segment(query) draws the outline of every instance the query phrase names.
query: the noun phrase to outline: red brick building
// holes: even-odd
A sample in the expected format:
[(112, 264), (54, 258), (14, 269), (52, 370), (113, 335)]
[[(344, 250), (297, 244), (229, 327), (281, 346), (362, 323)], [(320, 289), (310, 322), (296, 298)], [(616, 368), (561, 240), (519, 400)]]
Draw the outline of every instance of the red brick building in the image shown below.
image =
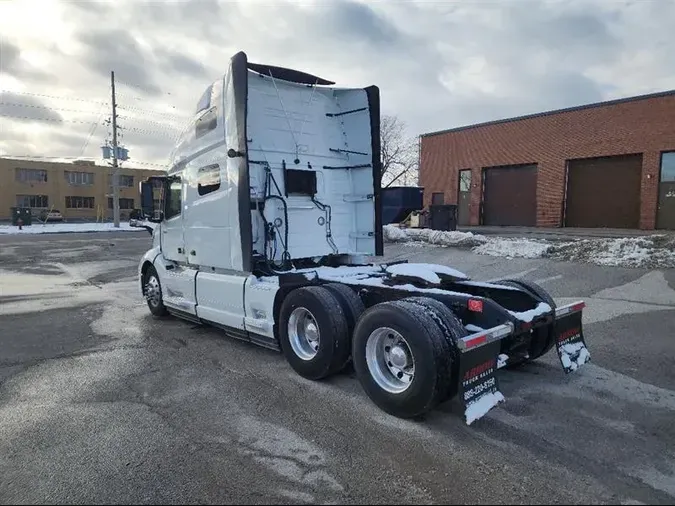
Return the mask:
[(458, 204), (458, 225), (637, 228), (646, 229), (675, 229), (675, 90), (611, 101), (423, 134), (421, 138), (420, 185), (424, 187), (425, 205), (432, 203)]

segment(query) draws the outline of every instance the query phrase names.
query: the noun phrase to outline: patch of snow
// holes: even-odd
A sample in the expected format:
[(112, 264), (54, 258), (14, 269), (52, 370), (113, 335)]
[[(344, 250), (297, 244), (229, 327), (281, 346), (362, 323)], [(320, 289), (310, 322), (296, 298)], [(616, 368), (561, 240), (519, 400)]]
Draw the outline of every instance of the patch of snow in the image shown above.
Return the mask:
[(388, 224), (383, 227), (383, 240), (390, 242), (407, 242), (409, 239), (407, 234), (405, 231), (394, 225)]
[(471, 247), (485, 243), (489, 240), (486, 236), (477, 235), (470, 232), (450, 231), (443, 231), (427, 229), (405, 229), (408, 240), (424, 241), (426, 243), (445, 246), (458, 246)]
[(675, 238), (662, 235), (655, 235), (642, 237), (606, 239), (589, 239), (565, 243), (554, 246), (549, 253), (552, 258), (593, 263), (598, 265), (657, 268), (670, 268), (675, 267)]
[(132, 227), (129, 223), (121, 222), (119, 228), (115, 228), (113, 223), (68, 223), (38, 224), (29, 226), (25, 226), (20, 231), (17, 226), (7, 225), (0, 225), (0, 235), (23, 235), (55, 233), (92, 232), (137, 232), (142, 231), (148, 233), (144, 228)]
[(449, 231), (441, 231), (425, 229), (398, 228), (388, 224), (384, 229), (384, 239), (388, 242), (396, 242), (414, 246), (425, 244), (434, 246), (471, 248), (476, 254), (510, 258), (548, 258), (565, 261), (592, 263), (598, 265), (643, 268), (675, 268), (675, 234), (657, 234), (648, 236), (624, 238), (605, 238), (578, 239), (561, 242), (553, 242), (541, 239), (507, 238), (496, 236), (486, 236), (469, 232)]
[(403, 263), (399, 264), (391, 265), (386, 268), (387, 272), (396, 276), (402, 276), (420, 278), (432, 284), (440, 284), (441, 280), (438, 275), (423, 264), (412, 264)]
[(465, 410), (466, 424), (470, 425), (475, 421), (482, 417), (491, 409), (505, 400), (503, 394), (499, 391), (487, 393), (468, 405)]
[(497, 283), (472, 281), (469, 281), (465, 283), (468, 286), (473, 286), (487, 288), (496, 288), (500, 289), (518, 291), (519, 289), (515, 287), (506, 285), (501, 285)]
[(472, 251), (477, 254), (499, 257), (512, 258), (542, 258), (551, 249), (552, 245), (547, 242), (522, 239), (514, 239), (494, 238), (472, 249)]
[(464, 280), (469, 279), (466, 274), (453, 268), (447, 266), (435, 264), (423, 263), (412, 263), (407, 265), (413, 265), (423, 267), (429, 269), (435, 273)]
[(499, 369), (503, 368), (506, 364), (509, 358), (509, 356), (505, 354), (501, 354), (498, 356), (497, 363), (497, 369)]
[(567, 369), (576, 370), (590, 360), (590, 354), (585, 346), (581, 341), (576, 343), (570, 343), (566, 344), (561, 347), (561, 361), (563, 366)]
[(483, 328), (472, 324), (468, 324), (464, 326), (468, 331), (473, 333), (480, 332), (486, 329)]
[(533, 319), (538, 316), (552, 311), (551, 306), (546, 303), (540, 302), (535, 308), (527, 311), (521, 312), (517, 312), (509, 311), (510, 315), (511, 314), (519, 320), (523, 322), (532, 322)]

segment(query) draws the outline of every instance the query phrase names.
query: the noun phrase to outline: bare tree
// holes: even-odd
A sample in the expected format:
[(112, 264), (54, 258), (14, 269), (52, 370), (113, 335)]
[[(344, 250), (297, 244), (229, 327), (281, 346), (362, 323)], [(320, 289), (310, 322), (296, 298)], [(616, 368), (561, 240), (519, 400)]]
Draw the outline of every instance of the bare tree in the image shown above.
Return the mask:
[(406, 137), (406, 124), (396, 116), (390, 115), (383, 115), (381, 119), (380, 130), (381, 142), (382, 186), (387, 187), (395, 183), (402, 185), (417, 185), (418, 157), (418, 139)]

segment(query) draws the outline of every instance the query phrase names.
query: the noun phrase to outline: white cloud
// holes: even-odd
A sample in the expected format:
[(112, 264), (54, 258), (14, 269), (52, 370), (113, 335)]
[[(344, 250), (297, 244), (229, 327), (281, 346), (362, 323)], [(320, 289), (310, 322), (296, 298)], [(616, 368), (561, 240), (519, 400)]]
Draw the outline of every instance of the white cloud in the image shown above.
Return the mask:
[[(675, 37), (671, 26), (675, 15), (674, 0), (605, 1), (597, 0), (487, 2), (469, 0), (460, 2), (274, 1), (244, 0), (237, 2), (206, 0), (156, 2), (125, 0), (103, 1), (24, 0), (0, 3), (0, 89), (12, 91), (0, 96), (0, 154), (80, 156), (96, 157), (109, 128), (101, 124), (106, 117), (110, 70), (116, 70), (122, 126), (127, 127), (123, 139), (135, 160), (161, 163), (171, 150), (173, 139), (205, 87), (225, 69), (229, 57), (240, 50), (246, 51), (250, 60), (304, 70), (347, 86), (380, 85), (384, 113), (398, 114), (408, 125), (411, 135), (483, 121), (614, 98), (675, 88)], [(85, 142), (95, 123), (99, 124), (89, 142)]]

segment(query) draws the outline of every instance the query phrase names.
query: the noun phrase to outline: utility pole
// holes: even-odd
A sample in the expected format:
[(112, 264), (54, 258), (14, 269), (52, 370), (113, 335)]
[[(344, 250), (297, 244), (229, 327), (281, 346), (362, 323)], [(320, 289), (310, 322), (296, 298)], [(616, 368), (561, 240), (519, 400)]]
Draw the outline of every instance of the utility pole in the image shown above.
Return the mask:
[(119, 190), (119, 167), (118, 163), (117, 124), (116, 105), (115, 84), (114, 71), (111, 71), (112, 110), (112, 161), (113, 173), (112, 177), (113, 193), (113, 207), (114, 227), (119, 229), (120, 223)]

